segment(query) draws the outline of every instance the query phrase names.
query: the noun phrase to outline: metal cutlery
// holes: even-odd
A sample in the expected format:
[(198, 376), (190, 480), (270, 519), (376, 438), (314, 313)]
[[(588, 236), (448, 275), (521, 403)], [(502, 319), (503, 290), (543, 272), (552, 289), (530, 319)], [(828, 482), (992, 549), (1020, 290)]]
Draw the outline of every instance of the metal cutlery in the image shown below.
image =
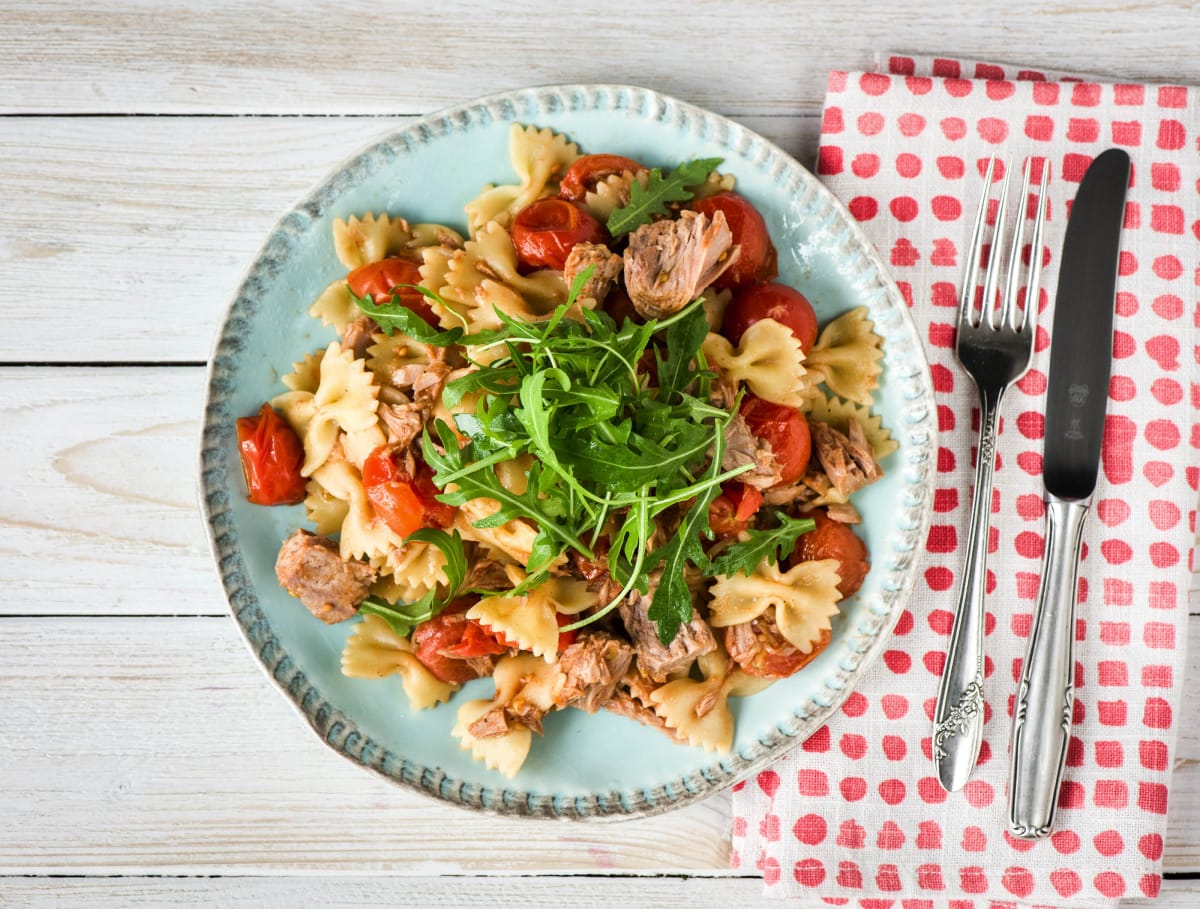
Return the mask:
[[(933, 757), (940, 785), (951, 792), (963, 787), (977, 763), (984, 722), (984, 609), (989, 515), (992, 495), (995, 443), (999, 410), (1005, 391), (1028, 370), (1033, 352), (1042, 258), (1041, 254), (1049, 164), (1043, 164), (1034, 217), (1024, 306), (1019, 308), (1021, 256), (1025, 238), (1032, 160), (1026, 160), (1002, 289), (998, 287), (1009, 194), (1009, 169), (1005, 167), (980, 305), (976, 306), (977, 280), (985, 237), (988, 205), (997, 160), (989, 161), (981, 201), (974, 226), (961, 289), (955, 348), (956, 357), (977, 388), (980, 410), (976, 472), (957, 609), (934, 716)], [(999, 306), (995, 305), (998, 288), (1003, 295)]]
[(1059, 269), (1048, 376), (1043, 464), (1047, 527), (1040, 590), (1014, 708), (1009, 787), (1009, 829), (1015, 836), (1031, 839), (1047, 836), (1052, 829), (1072, 723), (1074, 666), (1073, 653), (1078, 562), (1084, 522), (1097, 479), (1104, 428), (1111, 360), (1116, 276), (1131, 160), (1122, 150), (1111, 149), (1096, 157), (1083, 178), (1070, 211)]

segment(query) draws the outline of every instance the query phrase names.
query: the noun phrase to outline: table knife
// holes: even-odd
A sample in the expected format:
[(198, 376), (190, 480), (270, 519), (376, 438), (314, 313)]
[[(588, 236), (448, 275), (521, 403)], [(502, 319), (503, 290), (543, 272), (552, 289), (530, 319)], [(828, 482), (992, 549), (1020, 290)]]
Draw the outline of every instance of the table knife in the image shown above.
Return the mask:
[(1009, 829), (1014, 836), (1029, 839), (1045, 837), (1052, 829), (1072, 723), (1074, 667), (1073, 652), (1078, 563), (1082, 533), (1100, 462), (1111, 361), (1114, 304), (1120, 240), (1130, 167), (1128, 154), (1112, 148), (1096, 157), (1083, 177), (1069, 215), (1061, 257), (1053, 323), (1047, 391), (1043, 469), (1046, 509), (1046, 534), (1041, 581), (1033, 623), (1016, 696), (1010, 754)]

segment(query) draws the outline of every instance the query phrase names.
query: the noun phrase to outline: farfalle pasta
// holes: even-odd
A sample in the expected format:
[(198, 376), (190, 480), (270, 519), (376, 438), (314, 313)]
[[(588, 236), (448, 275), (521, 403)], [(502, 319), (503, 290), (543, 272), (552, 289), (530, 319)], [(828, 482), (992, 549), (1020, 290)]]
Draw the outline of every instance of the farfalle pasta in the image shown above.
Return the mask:
[(357, 621), (341, 655), (344, 675), (404, 693), (397, 710), (453, 709), (453, 736), (475, 759), (508, 778), (517, 775), (555, 710), (610, 711), (660, 730), (678, 742), (722, 754), (734, 747), (738, 699), (803, 669), (832, 640), (840, 604), (856, 592), (870, 566), (866, 547), (848, 524), (860, 518), (851, 497), (879, 476), (896, 443), (871, 407), (881, 374), (882, 341), (863, 310), (840, 315), (820, 330), (814, 306), (798, 290), (774, 279), (776, 258), (764, 221), (713, 158), (662, 168), (615, 154), (584, 154), (570, 138), (537, 126), (513, 125), (509, 138), (512, 181), (485, 186), (458, 219), (467, 229), (409, 221), (399, 212), (374, 210), (334, 220), (331, 245), (342, 267), (308, 311), (339, 338), (299, 358), (260, 417), (239, 422), (239, 439), (252, 502), (301, 505), (307, 525), (283, 542), (276, 566), (279, 582), (323, 622)]

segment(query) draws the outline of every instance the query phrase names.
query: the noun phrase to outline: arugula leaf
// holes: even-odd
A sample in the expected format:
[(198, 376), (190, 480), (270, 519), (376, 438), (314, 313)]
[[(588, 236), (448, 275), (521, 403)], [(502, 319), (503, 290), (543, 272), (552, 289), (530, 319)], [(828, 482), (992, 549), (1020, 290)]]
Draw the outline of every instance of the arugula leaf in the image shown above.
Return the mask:
[[(357, 297), (347, 284), (347, 290), (362, 313), (374, 320), (389, 337), (397, 330), (423, 343), (435, 346), (449, 346), (460, 343), (464, 335), (464, 329), (457, 327), (446, 330), (436, 329), (394, 295), (388, 303), (376, 304), (371, 296)], [(415, 289), (445, 305), (437, 294), (418, 285), (400, 285)]]
[(636, 180), (631, 185), (631, 194), (629, 203), (611, 214), (607, 222), (607, 228), (613, 237), (622, 236), (651, 221), (653, 215), (667, 215), (666, 202), (688, 201), (694, 197), (689, 189), (705, 182), (712, 171), (722, 162), (723, 158), (693, 159), (678, 165), (664, 178), (659, 167), (650, 170), (645, 188)]
[(436, 590), (431, 590), (415, 602), (391, 604), (378, 597), (368, 596), (359, 606), (359, 613), (375, 615), (385, 620), (396, 634), (403, 637), (408, 636), (417, 625), (440, 614), (450, 602), (461, 594), (467, 576), (467, 562), (462, 538), (456, 529), (451, 535), (437, 528), (422, 528), (407, 536), (404, 542), (421, 541), (435, 546), (446, 556), (447, 593), (439, 599)]
[(799, 536), (814, 529), (816, 523), (810, 518), (792, 518), (780, 511), (776, 511), (777, 524), (773, 528), (762, 530), (754, 529), (748, 531), (749, 539), (735, 543), (713, 560), (709, 574), (730, 576), (738, 572), (749, 577), (763, 560), (768, 564), (776, 564), (783, 553), (791, 550)]
[(684, 317), (672, 323), (666, 330), (666, 353), (655, 352), (657, 364), (659, 400), (669, 404), (672, 398), (682, 393), (699, 373), (692, 364), (710, 330), (701, 299), (684, 312)]
[(402, 637), (407, 637), (417, 625), (428, 620), (442, 610), (434, 608), (434, 592), (430, 591), (418, 601), (408, 604), (400, 603), (393, 605), (378, 597), (369, 596), (359, 604), (359, 613), (374, 615), (384, 619), (395, 633)]

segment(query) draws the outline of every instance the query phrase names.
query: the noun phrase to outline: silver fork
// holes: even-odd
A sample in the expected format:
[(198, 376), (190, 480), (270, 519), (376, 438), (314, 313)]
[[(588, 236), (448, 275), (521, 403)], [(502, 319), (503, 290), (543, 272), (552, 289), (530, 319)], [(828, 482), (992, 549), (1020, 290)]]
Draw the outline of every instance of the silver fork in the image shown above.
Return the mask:
[(1044, 163), (1036, 204), (1024, 308), (1019, 307), (1021, 253), (1025, 237), (1032, 159), (1026, 161), (1000, 305), (996, 301), (1008, 202), (1009, 170), (1005, 167), (980, 307), (975, 305), (978, 273), (986, 230), (986, 216), (996, 161), (993, 157), (988, 166), (964, 272), (958, 316), (955, 355), (976, 386), (980, 407), (976, 473), (957, 609), (934, 716), (933, 757), (940, 784), (950, 792), (962, 788), (973, 770), (981, 747), (984, 718), (984, 608), (989, 516), (993, 485), (994, 453), (999, 408), (1005, 391), (1027, 371), (1033, 354), (1042, 256), (1042, 235), (1046, 212), (1045, 200), (1049, 165)]

